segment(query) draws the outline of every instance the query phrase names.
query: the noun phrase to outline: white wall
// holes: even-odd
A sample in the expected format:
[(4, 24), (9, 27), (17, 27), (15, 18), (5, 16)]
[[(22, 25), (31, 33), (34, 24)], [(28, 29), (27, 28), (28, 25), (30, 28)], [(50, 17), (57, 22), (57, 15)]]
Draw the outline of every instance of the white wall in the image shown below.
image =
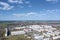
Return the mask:
[(16, 35), (25, 34), (25, 32), (23, 31), (14, 31), (10, 33), (12, 34), (10, 35)]

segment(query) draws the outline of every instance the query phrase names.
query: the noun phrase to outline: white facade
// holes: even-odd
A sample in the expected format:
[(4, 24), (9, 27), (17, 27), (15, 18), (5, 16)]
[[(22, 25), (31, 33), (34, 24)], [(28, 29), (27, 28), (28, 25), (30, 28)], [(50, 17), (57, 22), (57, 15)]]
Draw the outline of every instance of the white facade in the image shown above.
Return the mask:
[(10, 35), (18, 35), (25, 34), (25, 31), (14, 31), (10, 33), (12, 34)]
[(44, 40), (49, 40), (49, 38), (45, 38)]
[(14, 27), (14, 29), (24, 29), (26, 27)]
[(7, 36), (7, 31), (8, 31), (6, 27), (5, 29), (6, 33), (5, 31), (5, 36)]
[(40, 36), (34, 36), (34, 40), (43, 40), (44, 35), (43, 37), (42, 35)]
[(60, 36), (57, 36), (53, 37), (53, 39), (57, 39), (60, 38)]

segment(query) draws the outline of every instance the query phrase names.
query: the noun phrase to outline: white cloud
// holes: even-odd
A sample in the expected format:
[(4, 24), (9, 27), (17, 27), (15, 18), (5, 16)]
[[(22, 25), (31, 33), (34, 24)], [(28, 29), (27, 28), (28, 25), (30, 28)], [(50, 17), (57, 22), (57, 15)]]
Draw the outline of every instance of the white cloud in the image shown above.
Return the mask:
[(46, 0), (47, 2), (56, 3), (60, 0)]
[(28, 7), (32, 7), (32, 5), (28, 5)]
[(56, 12), (56, 10), (46, 10), (47, 13), (52, 13)]
[(12, 3), (16, 3), (23, 4), (23, 0), (8, 0), (8, 2)]
[(9, 10), (13, 8), (13, 6), (11, 6), (7, 3), (3, 2), (0, 2), (0, 6), (1, 5), (4, 7), (0, 7), (1, 10)]
[(24, 16), (36, 15), (38, 13), (32, 12), (28, 13)]
[(47, 15), (48, 14), (42, 14), (34, 12), (28, 12), (30, 13), (25, 13), (19, 14), (21, 13), (17, 14), (18, 13), (11, 14), (15, 17), (29, 17), (27, 18), (32, 17), (39, 17)]
[(31, 2), (29, 1), (25, 1), (26, 4), (29, 4)]
[[(31, 7), (33, 6), (31, 4), (30, 6), (30, 1), (26, 0), (9, 0), (7, 1), (11, 3), (14, 4), (12, 3), (19, 4), (20, 9), (21, 8), (24, 8), (25, 6), (25, 5), (30, 8)], [(23, 5), (23, 6), (20, 5), (24, 4)]]
[(24, 6), (20, 6), (20, 8), (24, 8)]
[(8, 2), (12, 3), (16, 3), (23, 4), (23, 3), (28, 4), (30, 3), (30, 1), (18, 0), (8, 0)]
[(0, 18), (2, 15), (3, 14), (0, 14)]
[(18, 13), (11, 14), (14, 16), (19, 17), (24, 16), (22, 17), (27, 17), (32, 15), (36, 15), (36, 13), (35, 12), (31, 12), (29, 13), (25, 13), (19, 14), (21, 13), (17, 14)]
[(10, 6), (10, 8), (9, 6), (7, 10), (9, 10), (13, 8), (14, 8), (14, 6)]
[(57, 9), (53, 10), (46, 10), (46, 12), (50, 13), (54, 13), (52, 14), (59, 12), (60, 12), (60, 10), (55, 10)]
[(18, 2), (18, 0), (8, 0), (9, 2), (14, 3)]
[(1, 17), (1, 13), (0, 15)]
[(15, 13), (11, 15), (18, 17), (25, 16), (25, 14), (17, 14)]
[(45, 0), (48, 1), (59, 1), (57, 0)]
[(48, 10), (44, 9), (41, 11), (39, 12), (41, 13), (43, 12), (47, 13), (51, 13), (60, 12), (60, 10), (56, 9), (51, 10), (47, 9)]
[(30, 16), (34, 17), (38, 17), (51, 15), (55, 15), (60, 12), (60, 10), (55, 10), (57, 9), (53, 10), (44, 10), (40, 11), (40, 13), (35, 12), (23, 13), (14, 13), (13, 16), (18, 17), (32, 17)]

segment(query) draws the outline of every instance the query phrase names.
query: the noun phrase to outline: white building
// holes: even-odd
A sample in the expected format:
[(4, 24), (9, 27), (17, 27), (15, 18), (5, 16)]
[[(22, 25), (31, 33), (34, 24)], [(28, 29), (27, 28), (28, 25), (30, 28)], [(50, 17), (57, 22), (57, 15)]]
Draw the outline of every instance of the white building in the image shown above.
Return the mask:
[(18, 35), (25, 34), (25, 31), (14, 31), (10, 33), (12, 34), (10, 35)]
[[(5, 36), (14, 35), (18, 35), (25, 34), (25, 31), (23, 30), (18, 30), (20, 29), (24, 29), (26, 27), (16, 27), (12, 28), (13, 30), (10, 29), (8, 33), (8, 29), (6, 27), (5, 29), (6, 33), (5, 31)], [(17, 30), (14, 30), (15, 29)]]
[(7, 36), (7, 31), (8, 31), (6, 27), (5, 29), (5, 36)]
[(43, 40), (44, 35), (43, 37), (43, 35), (39, 36), (34, 36), (34, 40)]
[(53, 40), (60, 38), (60, 36), (56, 36), (52, 38), (55, 39)]
[(24, 26), (22, 27), (15, 27), (12, 29), (24, 29), (26, 27)]
[(49, 40), (49, 38), (45, 38), (44, 40)]

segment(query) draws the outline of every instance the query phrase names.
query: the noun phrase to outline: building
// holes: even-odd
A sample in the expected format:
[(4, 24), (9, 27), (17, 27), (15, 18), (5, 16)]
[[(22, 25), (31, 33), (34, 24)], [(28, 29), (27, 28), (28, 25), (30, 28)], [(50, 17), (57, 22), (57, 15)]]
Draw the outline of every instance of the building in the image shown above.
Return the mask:
[(25, 31), (13, 31), (12, 30), (11, 35), (18, 35), (25, 34)]

